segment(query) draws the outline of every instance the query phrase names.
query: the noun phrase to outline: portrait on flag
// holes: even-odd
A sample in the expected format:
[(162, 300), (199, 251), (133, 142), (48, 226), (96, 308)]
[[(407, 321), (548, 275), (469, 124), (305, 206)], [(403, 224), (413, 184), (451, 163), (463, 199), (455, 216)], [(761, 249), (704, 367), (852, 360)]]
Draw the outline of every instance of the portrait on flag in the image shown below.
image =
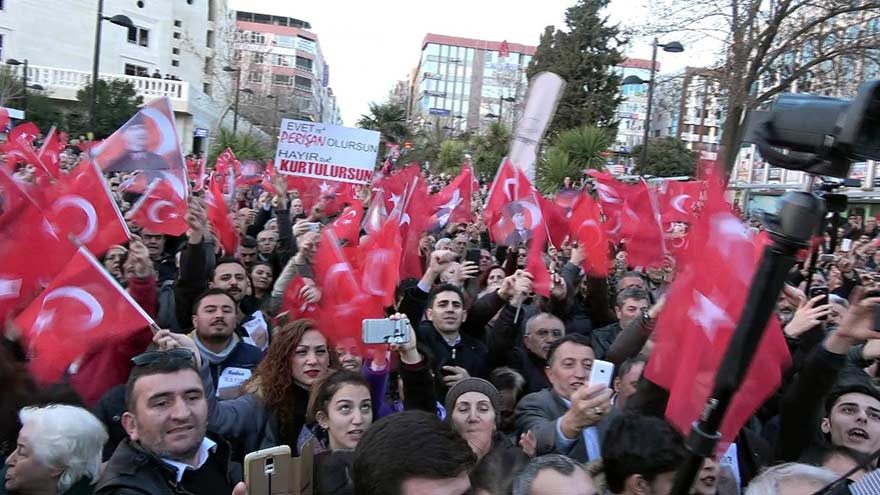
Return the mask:
[(175, 123), (173, 110), (169, 98), (162, 98), (145, 105), (127, 122), (102, 143), (90, 150), (90, 156), (105, 172), (128, 171), (186, 170)]

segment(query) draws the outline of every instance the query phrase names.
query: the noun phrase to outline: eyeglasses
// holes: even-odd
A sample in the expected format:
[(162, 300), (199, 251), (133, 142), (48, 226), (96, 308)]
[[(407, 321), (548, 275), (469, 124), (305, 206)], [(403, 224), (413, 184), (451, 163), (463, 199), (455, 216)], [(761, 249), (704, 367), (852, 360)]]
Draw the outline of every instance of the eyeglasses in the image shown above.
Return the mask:
[(551, 336), (558, 339), (564, 335), (564, 331), (557, 329), (538, 329), (533, 332), (537, 337), (541, 338), (545, 338)]
[(148, 351), (140, 354), (132, 358), (131, 361), (134, 366), (143, 366), (151, 364), (160, 359), (174, 359), (195, 362), (193, 353), (189, 349), (183, 348), (175, 348), (163, 351)]

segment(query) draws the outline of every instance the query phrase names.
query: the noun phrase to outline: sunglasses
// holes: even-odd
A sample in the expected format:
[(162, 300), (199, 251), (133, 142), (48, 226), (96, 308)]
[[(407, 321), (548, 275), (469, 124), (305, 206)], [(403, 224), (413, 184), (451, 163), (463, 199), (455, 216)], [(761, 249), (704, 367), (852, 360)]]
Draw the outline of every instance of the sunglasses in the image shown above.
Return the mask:
[(173, 349), (162, 351), (148, 351), (140, 354), (132, 358), (131, 361), (134, 366), (143, 366), (151, 364), (160, 359), (174, 359), (195, 362), (193, 353), (189, 349), (181, 348), (173, 348)]

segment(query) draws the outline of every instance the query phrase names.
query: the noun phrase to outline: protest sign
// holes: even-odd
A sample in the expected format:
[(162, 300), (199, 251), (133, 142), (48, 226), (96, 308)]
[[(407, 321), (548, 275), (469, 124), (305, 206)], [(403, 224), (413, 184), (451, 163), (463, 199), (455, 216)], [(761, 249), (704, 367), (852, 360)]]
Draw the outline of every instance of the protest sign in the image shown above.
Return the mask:
[(282, 119), (274, 169), (283, 174), (359, 184), (367, 184), (371, 181), (379, 144), (379, 133), (375, 131), (287, 119)]

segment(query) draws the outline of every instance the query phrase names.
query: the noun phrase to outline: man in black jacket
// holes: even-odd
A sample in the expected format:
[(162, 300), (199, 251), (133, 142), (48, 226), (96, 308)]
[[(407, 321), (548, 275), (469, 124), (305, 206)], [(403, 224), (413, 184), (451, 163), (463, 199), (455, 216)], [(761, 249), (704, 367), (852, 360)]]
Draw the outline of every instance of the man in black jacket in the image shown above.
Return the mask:
[(124, 495), (137, 494), (154, 495), (184, 493), (203, 494), (228, 494), (241, 478), (241, 467), (230, 463), (228, 447), (206, 437), (208, 407), (202, 382), (197, 371), (197, 357), (185, 349), (174, 349), (170, 351), (153, 351), (142, 354), (132, 359), (135, 365), (126, 385), (126, 410), (121, 420), (129, 438), (120, 443), (99, 480), (96, 489), (98, 495)]
[[(565, 335), (565, 324), (552, 313), (540, 312), (527, 320), (521, 336), (519, 330), (520, 326), (514, 323), (517, 301), (522, 295), (518, 290), (512, 299), (512, 303), (505, 306), (502, 310), (489, 335), (489, 359), (490, 367), (508, 366), (519, 372), (526, 379), (525, 394), (537, 392), (550, 386), (545, 371), (547, 364), (547, 352), (552, 343)], [(521, 338), (522, 345), (518, 345)]]
[(597, 359), (605, 359), (606, 354), (621, 331), (634, 321), (642, 317), (644, 312), (648, 310), (650, 303), (650, 296), (646, 290), (636, 287), (630, 287), (623, 290), (617, 295), (615, 307), (618, 322), (601, 328), (593, 329), (591, 337), (591, 343)]

